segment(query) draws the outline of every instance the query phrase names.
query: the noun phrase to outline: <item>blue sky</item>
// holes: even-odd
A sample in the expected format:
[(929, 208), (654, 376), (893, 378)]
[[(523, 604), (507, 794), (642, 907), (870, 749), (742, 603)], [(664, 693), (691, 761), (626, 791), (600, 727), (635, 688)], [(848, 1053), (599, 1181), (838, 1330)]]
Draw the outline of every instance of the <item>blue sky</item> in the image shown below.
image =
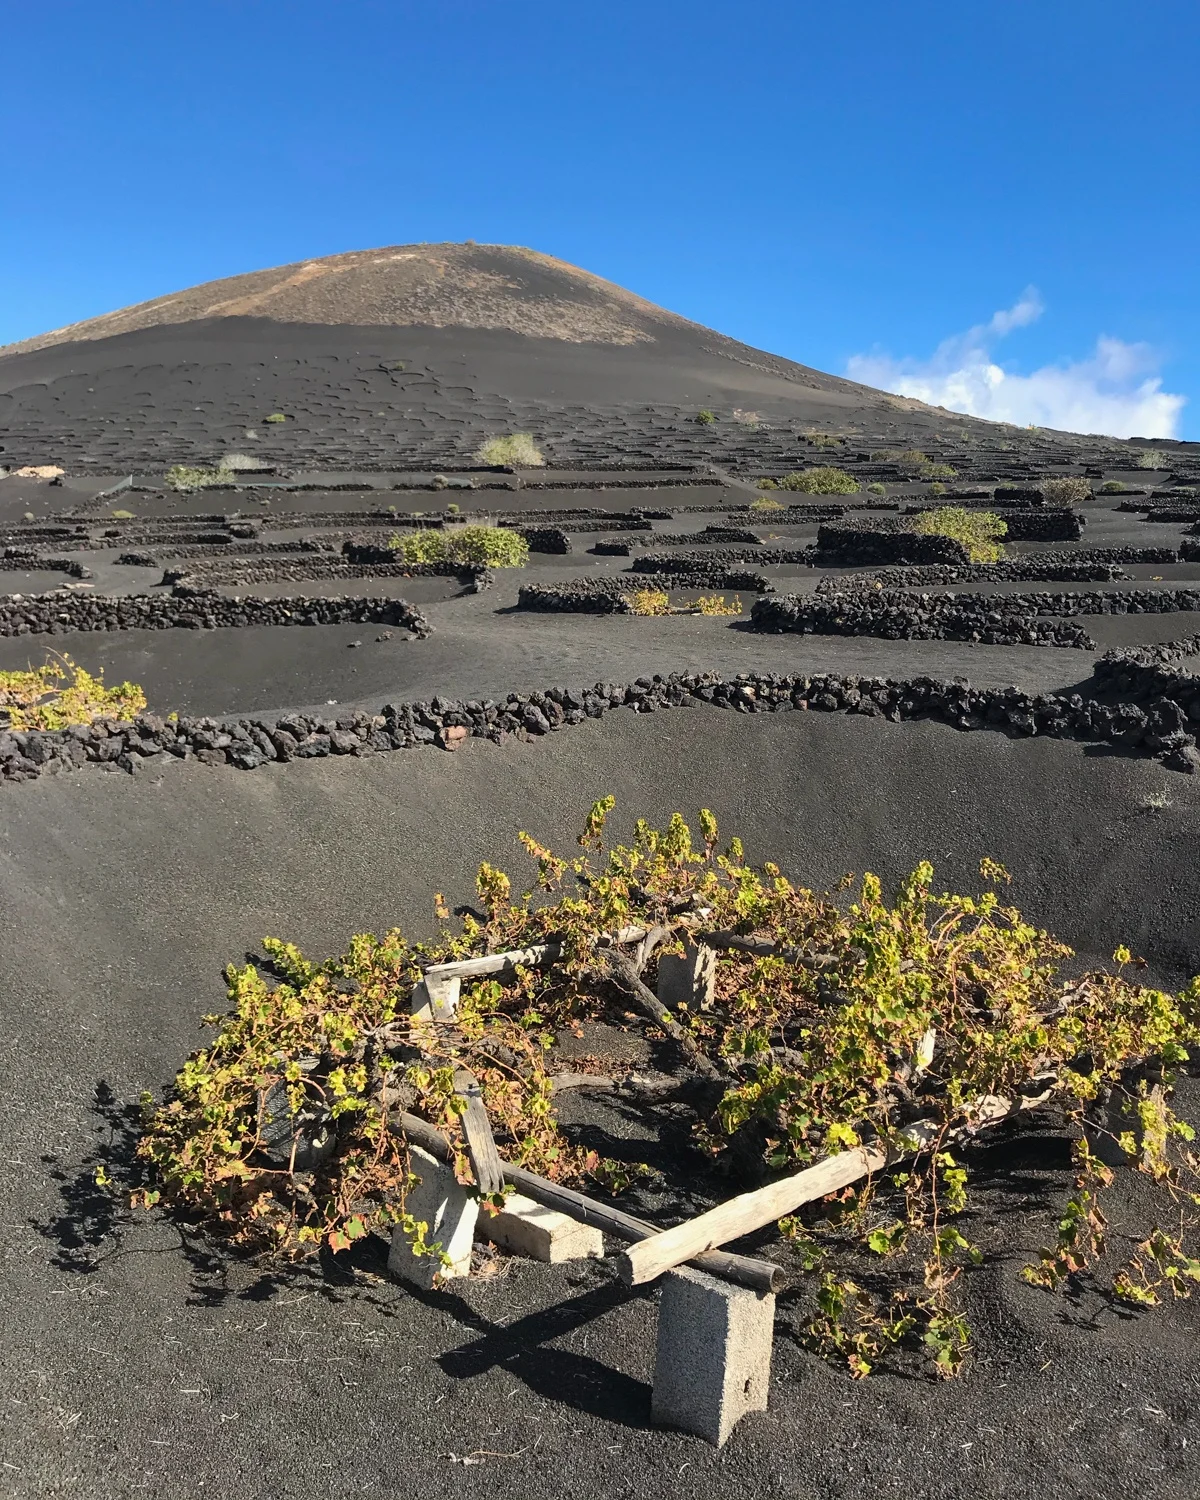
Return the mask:
[(464, 239), (528, 245), (570, 260), (719, 330), (810, 364), (1013, 420), (1200, 439), (1200, 176), (1200, 7), (1195, 0), (954, 0), (759, 1), (755, 6), (628, 0), (579, 7), (556, 0), (296, 0), (52, 1), (6, 10), (0, 125), (6, 145), (0, 208), (0, 343), (217, 277), (330, 252), (396, 243)]

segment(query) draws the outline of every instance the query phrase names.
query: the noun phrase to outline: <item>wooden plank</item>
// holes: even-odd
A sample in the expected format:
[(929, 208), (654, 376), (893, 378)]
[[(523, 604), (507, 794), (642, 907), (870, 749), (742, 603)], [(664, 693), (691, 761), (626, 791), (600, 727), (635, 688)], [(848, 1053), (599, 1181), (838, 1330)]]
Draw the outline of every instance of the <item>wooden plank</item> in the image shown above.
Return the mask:
[[(526, 1171), (505, 1165), (506, 1179), (527, 1196), (603, 1230), (614, 1237), (630, 1241), (643, 1240), (657, 1236), (656, 1226)], [(689, 1263), (706, 1272), (762, 1292), (775, 1291), (783, 1269), (771, 1261), (715, 1250), (698, 1256)]]
[(469, 978), (498, 973), (517, 966), (535, 967), (546, 961), (552, 961), (559, 956), (560, 948), (558, 944), (544, 944), (521, 950), (515, 950), (430, 966), (424, 970), (426, 979)]
[[(508, 1163), (502, 1163), (505, 1180), (526, 1196), (588, 1224), (626, 1242), (647, 1239), (656, 1236), (655, 1226), (578, 1192)], [(774, 1291), (783, 1273), (782, 1268), (769, 1261), (721, 1251), (696, 1256), (691, 1263), (708, 1273), (764, 1293)], [(399, 1125), (408, 1138), (443, 1161), (453, 1160), (453, 1150), (444, 1136), (426, 1121), (405, 1112), (398, 1116)]]
[(1015, 1100), (989, 1095), (971, 1103), (970, 1122), (947, 1132), (939, 1120), (922, 1119), (904, 1127), (902, 1143), (890, 1152), (877, 1143), (835, 1154), (800, 1172), (730, 1200), (701, 1215), (634, 1244), (617, 1258), (621, 1276), (632, 1285), (642, 1284), (721, 1245), (765, 1227), (808, 1203), (840, 1190), (941, 1140), (948, 1143), (1000, 1122), (1015, 1112), (1043, 1103), (1053, 1088), (1052, 1082), (1036, 1095), (1026, 1093)]
[(468, 1156), (476, 1182), (481, 1192), (488, 1195), (500, 1192), (504, 1185), (504, 1172), (478, 1082), (470, 1070), (459, 1068), (454, 1071), (455, 1094), (466, 1102), (461, 1117)]
[[(532, 946), (521, 950), (513, 950), (430, 966), (424, 970), (425, 980), (476, 977), (502, 972), (515, 966), (536, 967), (545, 962), (552, 962), (560, 956), (561, 945), (551, 943)], [(609, 942), (624, 943), (638, 941), (646, 935), (646, 929), (641, 926), (632, 926), (621, 929), (609, 938)]]
[(611, 951), (607, 956), (607, 966), (614, 983), (630, 998), (645, 1015), (656, 1023), (676, 1044), (696, 1069), (706, 1077), (714, 1080), (723, 1079), (723, 1073), (700, 1048), (691, 1032), (679, 1024), (671, 1013), (640, 978), (633, 965), (624, 955)]
[(714, 949), (743, 952), (755, 956), (776, 956), (789, 963), (817, 971), (835, 968), (841, 960), (835, 954), (812, 954), (801, 948), (781, 946), (770, 940), (749, 938), (727, 930), (699, 931), (695, 936), (696, 941)]
[(456, 975), (438, 976), (430, 974), (416, 984), (412, 991), (410, 1003), (414, 1019), (425, 1022), (450, 1022), (456, 1018), (460, 996), (461, 981)]

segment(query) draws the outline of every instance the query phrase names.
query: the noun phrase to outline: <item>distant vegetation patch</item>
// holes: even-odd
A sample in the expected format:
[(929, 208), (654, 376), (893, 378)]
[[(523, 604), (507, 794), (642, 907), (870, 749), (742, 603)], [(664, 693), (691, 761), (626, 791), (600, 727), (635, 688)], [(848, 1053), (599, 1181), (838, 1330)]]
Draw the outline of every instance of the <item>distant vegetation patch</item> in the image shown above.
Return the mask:
[(18, 730), (59, 730), (78, 725), (86, 725), (101, 717), (129, 721), (146, 709), (147, 700), (142, 688), (128, 682), (109, 688), (104, 685), (102, 672), (93, 675), (75, 663), (69, 656), (63, 655), (35, 669), (0, 672), (0, 728), (6, 718), (9, 727)]
[(430, 529), (394, 536), (388, 543), (404, 562), (417, 563), (461, 562), (483, 564), (494, 567), (522, 567), (528, 562), (529, 546), (525, 539), (513, 530), (483, 525), (470, 525), (459, 528)]
[(732, 602), (727, 602), (724, 595), (699, 596), (696, 602), (696, 609), (703, 616), (716, 617), (739, 616), (743, 613), (743, 606), (740, 596), (735, 595)]
[(1100, 488), (1100, 494), (1124, 494), (1126, 491), (1126, 487), (1120, 480), (1108, 480), (1103, 483)]
[(958, 470), (948, 463), (931, 463), (922, 466), (920, 470), (921, 477), (928, 480), (951, 480), (958, 477)]
[(830, 466), (817, 466), (812, 468), (791, 473), (779, 480), (776, 487), (783, 490), (814, 494), (852, 494), (858, 492), (860, 486), (854, 476), (841, 468)]
[(517, 433), (486, 440), (479, 448), (476, 455), (479, 462), (488, 466), (498, 467), (505, 466), (519, 468), (544, 467), (546, 460), (529, 433)]
[(920, 534), (946, 537), (961, 543), (967, 549), (971, 563), (989, 563), (998, 561), (1004, 555), (1001, 540), (1007, 533), (1007, 524), (1000, 516), (988, 511), (970, 511), (960, 507), (941, 507), (920, 514), (913, 520), (913, 530)]
[(716, 418), (715, 413), (708, 409), (701, 409), (697, 416), (696, 421), (702, 425), (710, 425), (716, 422)]
[(636, 589), (627, 596), (630, 612), (639, 616), (664, 616), (670, 613), (669, 597), (664, 591), (648, 588)]
[(931, 464), (931, 460), (921, 449), (889, 449), (873, 451), (871, 457), (873, 462), (892, 464), (902, 469), (917, 473)]
[(174, 466), (166, 472), (165, 481), (168, 488), (178, 491), (199, 489), (210, 486), (230, 484), (235, 481), (234, 471), (224, 467), (216, 468), (181, 465)]
[(285, 423), (288, 419), (287, 413), (279, 412), (275, 412), (268, 415), (263, 419), (264, 423), (273, 424)]
[(1090, 483), (1086, 479), (1079, 477), (1058, 477), (1041, 481), (1040, 486), (1045, 502), (1055, 505), (1071, 505), (1085, 502), (1094, 498)]
[(1135, 459), (1135, 466), (1140, 469), (1165, 470), (1170, 467), (1170, 457), (1164, 450), (1142, 449), (1137, 452)]

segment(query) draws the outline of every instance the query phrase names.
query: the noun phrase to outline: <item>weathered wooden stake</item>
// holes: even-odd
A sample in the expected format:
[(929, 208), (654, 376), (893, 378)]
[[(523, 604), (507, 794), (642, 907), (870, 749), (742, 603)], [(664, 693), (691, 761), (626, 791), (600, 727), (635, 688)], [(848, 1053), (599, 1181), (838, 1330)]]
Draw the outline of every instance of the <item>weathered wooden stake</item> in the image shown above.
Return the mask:
[(989, 1095), (971, 1103), (968, 1123), (951, 1129), (936, 1119), (919, 1120), (904, 1127), (902, 1145), (890, 1151), (883, 1145), (873, 1144), (838, 1153), (798, 1173), (732, 1199), (699, 1216), (633, 1244), (617, 1258), (622, 1277), (631, 1284), (642, 1284), (719, 1246), (765, 1227), (802, 1206), (839, 1190), (941, 1140), (948, 1143), (1000, 1122), (1019, 1110), (1031, 1108), (1048, 1098), (1054, 1083), (1038, 1079), (1036, 1086), (1047, 1085), (1036, 1095), (1022, 1095), (1015, 1100)]
[[(653, 1237), (656, 1232), (653, 1225), (524, 1169), (503, 1162), (504, 1177), (519, 1192), (625, 1242)], [(783, 1274), (782, 1268), (772, 1262), (722, 1251), (696, 1256), (693, 1264), (708, 1273), (764, 1293), (774, 1291)], [(398, 1117), (398, 1124), (410, 1141), (443, 1161), (453, 1161), (453, 1150), (448, 1140), (428, 1122), (404, 1111)]]

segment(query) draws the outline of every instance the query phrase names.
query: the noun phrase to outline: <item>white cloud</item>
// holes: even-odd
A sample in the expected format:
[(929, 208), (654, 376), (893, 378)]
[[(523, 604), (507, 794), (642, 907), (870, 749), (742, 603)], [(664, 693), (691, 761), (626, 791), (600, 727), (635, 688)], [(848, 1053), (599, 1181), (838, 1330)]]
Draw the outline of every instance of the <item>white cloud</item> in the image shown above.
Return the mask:
[(928, 360), (897, 359), (880, 352), (853, 356), (847, 363), (846, 376), (861, 383), (990, 420), (1114, 436), (1176, 437), (1185, 397), (1163, 391), (1157, 354), (1149, 345), (1100, 336), (1090, 357), (1044, 366), (1025, 376), (1005, 369), (992, 356), (993, 345), (1013, 331), (1039, 319), (1045, 308), (1035, 288), (1029, 287), (1011, 308), (996, 312), (989, 321), (943, 341)]
[[(1026, 326), (1036, 321), (1043, 313), (1044, 307), (1037, 289), (1031, 286), (1027, 288), (1011, 309), (998, 311), (994, 314), (986, 330), (1002, 337), (1014, 329)], [(972, 330), (973, 334), (982, 330)]]

